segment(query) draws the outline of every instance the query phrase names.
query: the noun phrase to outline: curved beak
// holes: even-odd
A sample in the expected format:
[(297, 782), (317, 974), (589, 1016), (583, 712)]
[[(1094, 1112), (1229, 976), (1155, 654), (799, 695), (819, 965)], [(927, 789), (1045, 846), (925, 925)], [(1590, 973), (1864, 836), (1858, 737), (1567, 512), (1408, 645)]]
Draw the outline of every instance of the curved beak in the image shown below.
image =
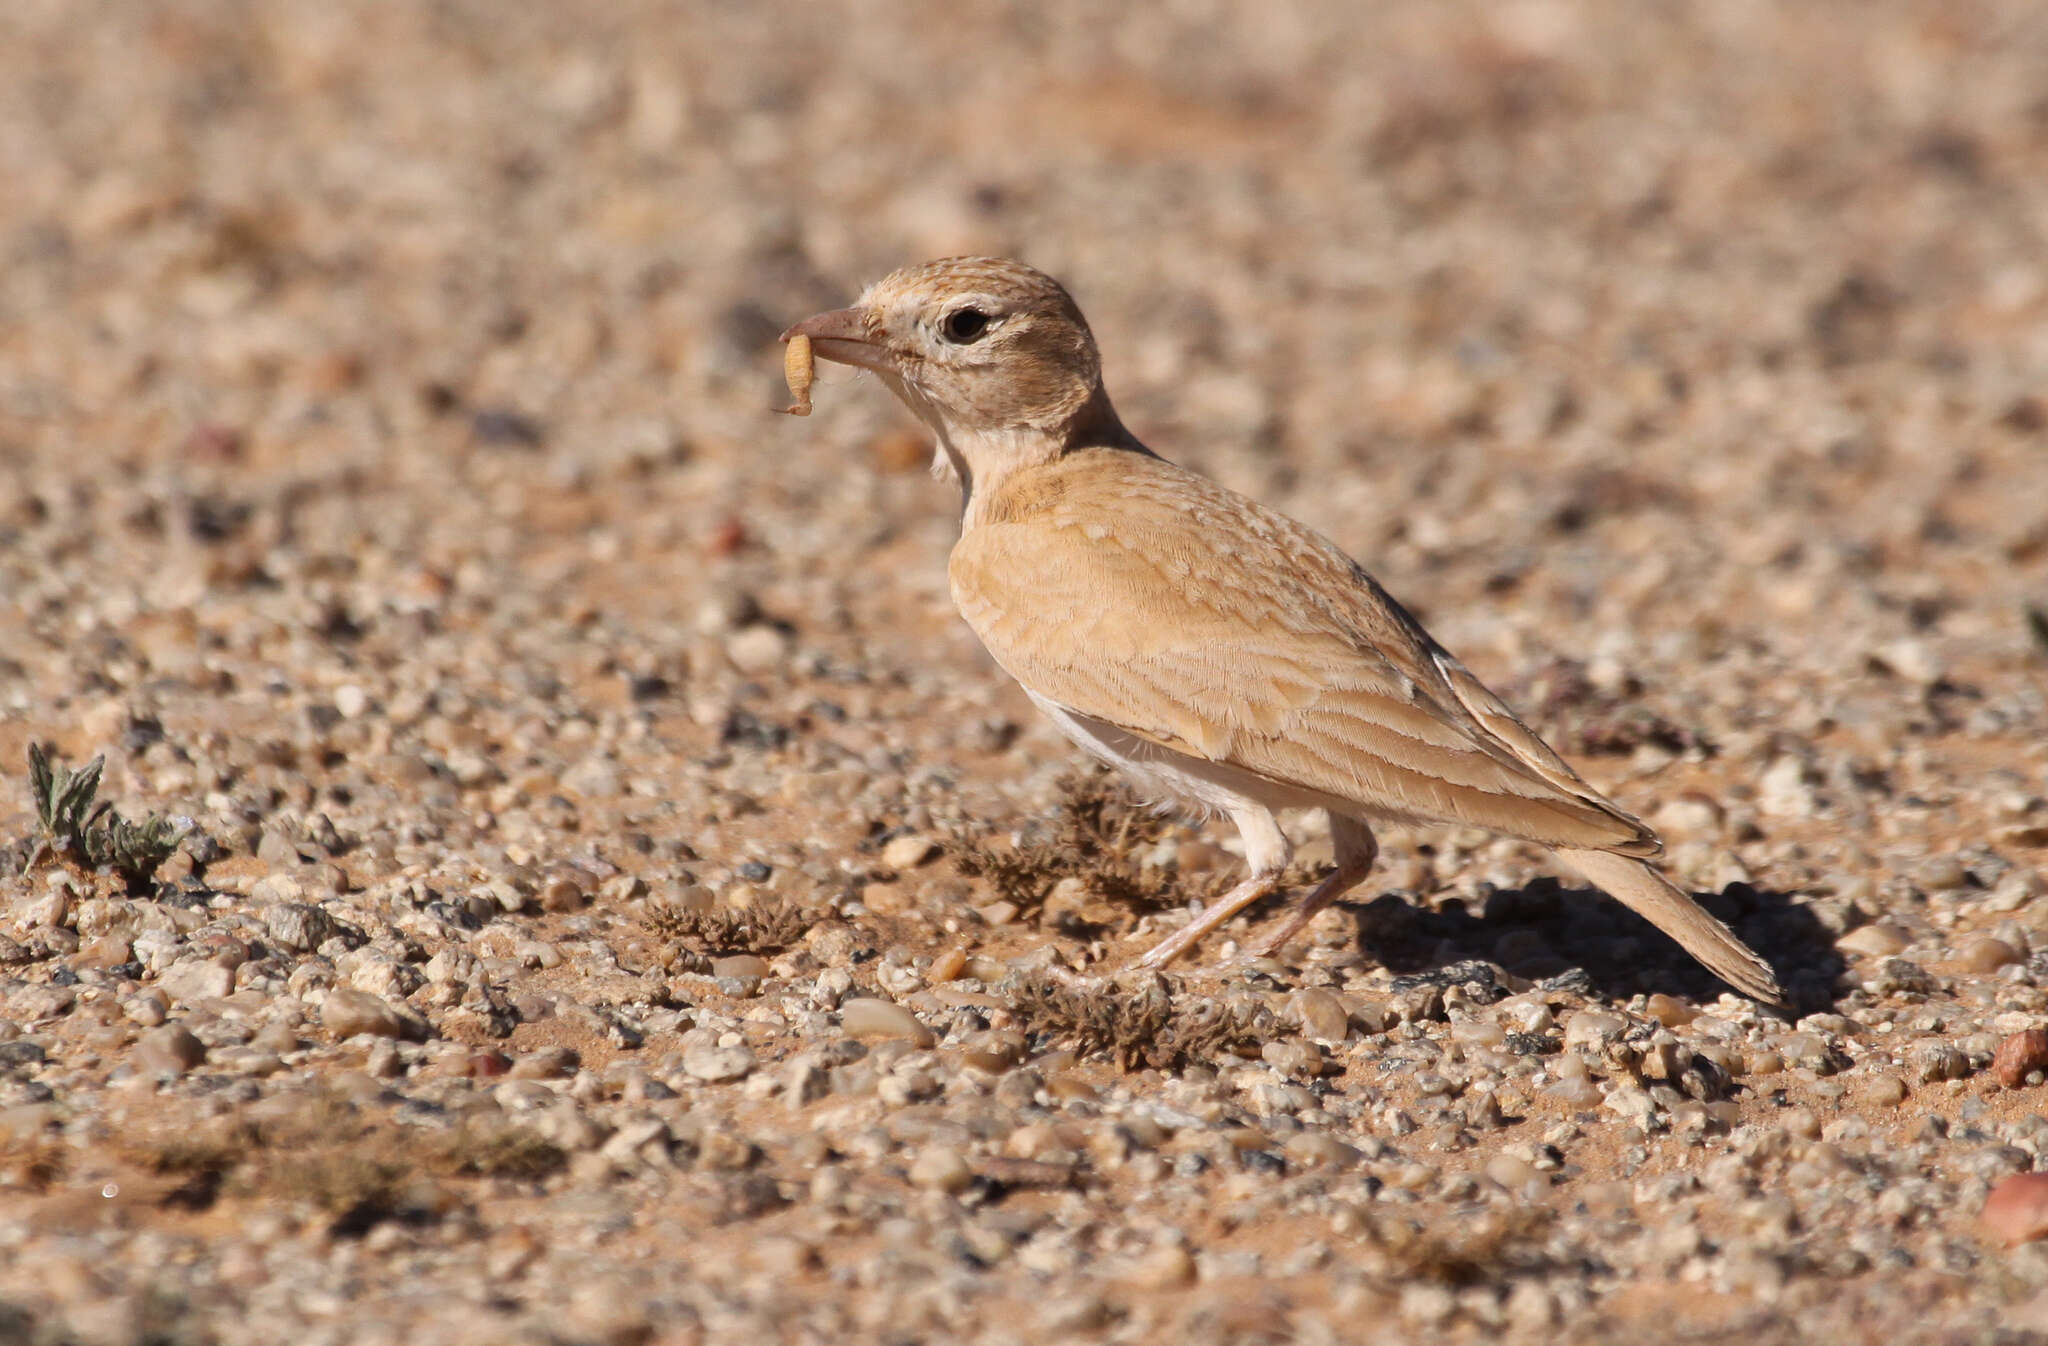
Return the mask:
[(810, 338), (816, 357), (888, 373), (894, 369), (895, 361), (886, 348), (871, 339), (864, 309), (844, 308), (818, 314), (794, 325), (781, 334), (780, 339), (785, 343), (795, 336), (801, 335)]

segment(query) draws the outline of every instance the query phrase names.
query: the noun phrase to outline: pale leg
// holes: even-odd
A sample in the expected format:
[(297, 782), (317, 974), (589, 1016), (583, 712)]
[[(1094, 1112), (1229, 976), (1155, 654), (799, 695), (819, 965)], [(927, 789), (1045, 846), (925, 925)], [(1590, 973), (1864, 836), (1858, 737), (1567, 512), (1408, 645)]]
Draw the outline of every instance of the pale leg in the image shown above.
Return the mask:
[(1292, 855), (1292, 848), (1270, 810), (1246, 800), (1229, 812), (1244, 841), (1249, 874), (1245, 880), (1207, 906), (1183, 929), (1161, 941), (1132, 965), (1135, 969), (1154, 970), (1166, 965), (1210, 932), (1276, 889)]
[(1304, 898), (1292, 916), (1275, 931), (1252, 944), (1244, 955), (1245, 960), (1275, 956), (1324, 909), (1367, 877), (1376, 859), (1377, 843), (1369, 827), (1363, 822), (1337, 814), (1330, 814), (1330, 825), (1336, 868)]

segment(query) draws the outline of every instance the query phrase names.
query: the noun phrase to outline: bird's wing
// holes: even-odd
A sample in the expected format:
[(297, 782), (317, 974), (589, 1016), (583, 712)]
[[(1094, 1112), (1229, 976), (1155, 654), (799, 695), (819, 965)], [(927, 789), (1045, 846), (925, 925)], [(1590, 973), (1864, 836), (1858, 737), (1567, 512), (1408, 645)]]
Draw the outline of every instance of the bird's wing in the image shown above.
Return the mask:
[(1655, 856), (1660, 848), (1650, 831), (1597, 794), (1346, 556), (1314, 532), (1194, 474), (1137, 454), (1081, 454), (1012, 479), (960, 539), (949, 570), (959, 610), (1000, 665), (1035, 694), (1161, 745), (1375, 813), (1470, 824), (1550, 844)]

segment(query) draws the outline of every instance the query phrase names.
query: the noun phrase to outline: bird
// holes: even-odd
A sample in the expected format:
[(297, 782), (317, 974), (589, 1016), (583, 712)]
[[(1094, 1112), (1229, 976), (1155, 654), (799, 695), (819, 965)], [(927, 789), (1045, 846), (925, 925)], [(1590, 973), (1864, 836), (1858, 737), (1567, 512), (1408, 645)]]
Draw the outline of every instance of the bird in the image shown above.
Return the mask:
[(1151, 451), (1122, 423), (1104, 387), (1098, 345), (1076, 301), (1056, 279), (1018, 260), (958, 256), (905, 267), (868, 286), (851, 306), (814, 315), (782, 334), (820, 358), (872, 372), (930, 431), (962, 490), (960, 532), (947, 564), (952, 599), (991, 657), (1062, 732), (1158, 803), (1227, 817), (1242, 838), (1247, 876), (1136, 960), (1134, 967), (1158, 971), (1236, 915), (1279, 890), (1293, 849), (1275, 814), (1300, 807), (1326, 810), (1336, 865), (1245, 958), (1271, 957), (1372, 871), (1377, 823), (1465, 825), (1542, 844), (1593, 884), (1649, 920), (1732, 988), (1773, 1007), (1788, 1003), (1770, 965), (1656, 868), (1663, 847), (1653, 830), (1596, 791), (1343, 550), (1309, 527)]

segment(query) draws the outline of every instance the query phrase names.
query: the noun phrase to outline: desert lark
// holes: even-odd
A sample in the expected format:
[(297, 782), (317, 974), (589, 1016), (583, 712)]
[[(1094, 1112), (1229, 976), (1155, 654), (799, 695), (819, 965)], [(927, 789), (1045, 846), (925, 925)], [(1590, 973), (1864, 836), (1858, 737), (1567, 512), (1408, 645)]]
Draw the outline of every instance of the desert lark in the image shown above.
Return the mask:
[(1278, 886), (1292, 850), (1274, 815), (1286, 807), (1327, 809), (1337, 865), (1251, 953), (1273, 953), (1368, 873), (1376, 856), (1373, 821), (1465, 824), (1544, 844), (1593, 883), (1649, 919), (1726, 982), (1760, 1001), (1784, 1003), (1770, 966), (1652, 866), (1662, 846), (1651, 830), (1593, 789), (1348, 556), (1314, 530), (1153, 454), (1122, 425), (1102, 385), (1097, 345), (1075, 302), (1056, 280), (1013, 260), (958, 257), (900, 270), (868, 288), (852, 307), (816, 315), (790, 328), (792, 381), (808, 384), (810, 355), (871, 370), (931, 429), (963, 488), (962, 530), (948, 569), (955, 604), (994, 658), (1069, 737), (1160, 800), (1225, 814), (1241, 832), (1249, 876), (1138, 960), (1159, 968)]

